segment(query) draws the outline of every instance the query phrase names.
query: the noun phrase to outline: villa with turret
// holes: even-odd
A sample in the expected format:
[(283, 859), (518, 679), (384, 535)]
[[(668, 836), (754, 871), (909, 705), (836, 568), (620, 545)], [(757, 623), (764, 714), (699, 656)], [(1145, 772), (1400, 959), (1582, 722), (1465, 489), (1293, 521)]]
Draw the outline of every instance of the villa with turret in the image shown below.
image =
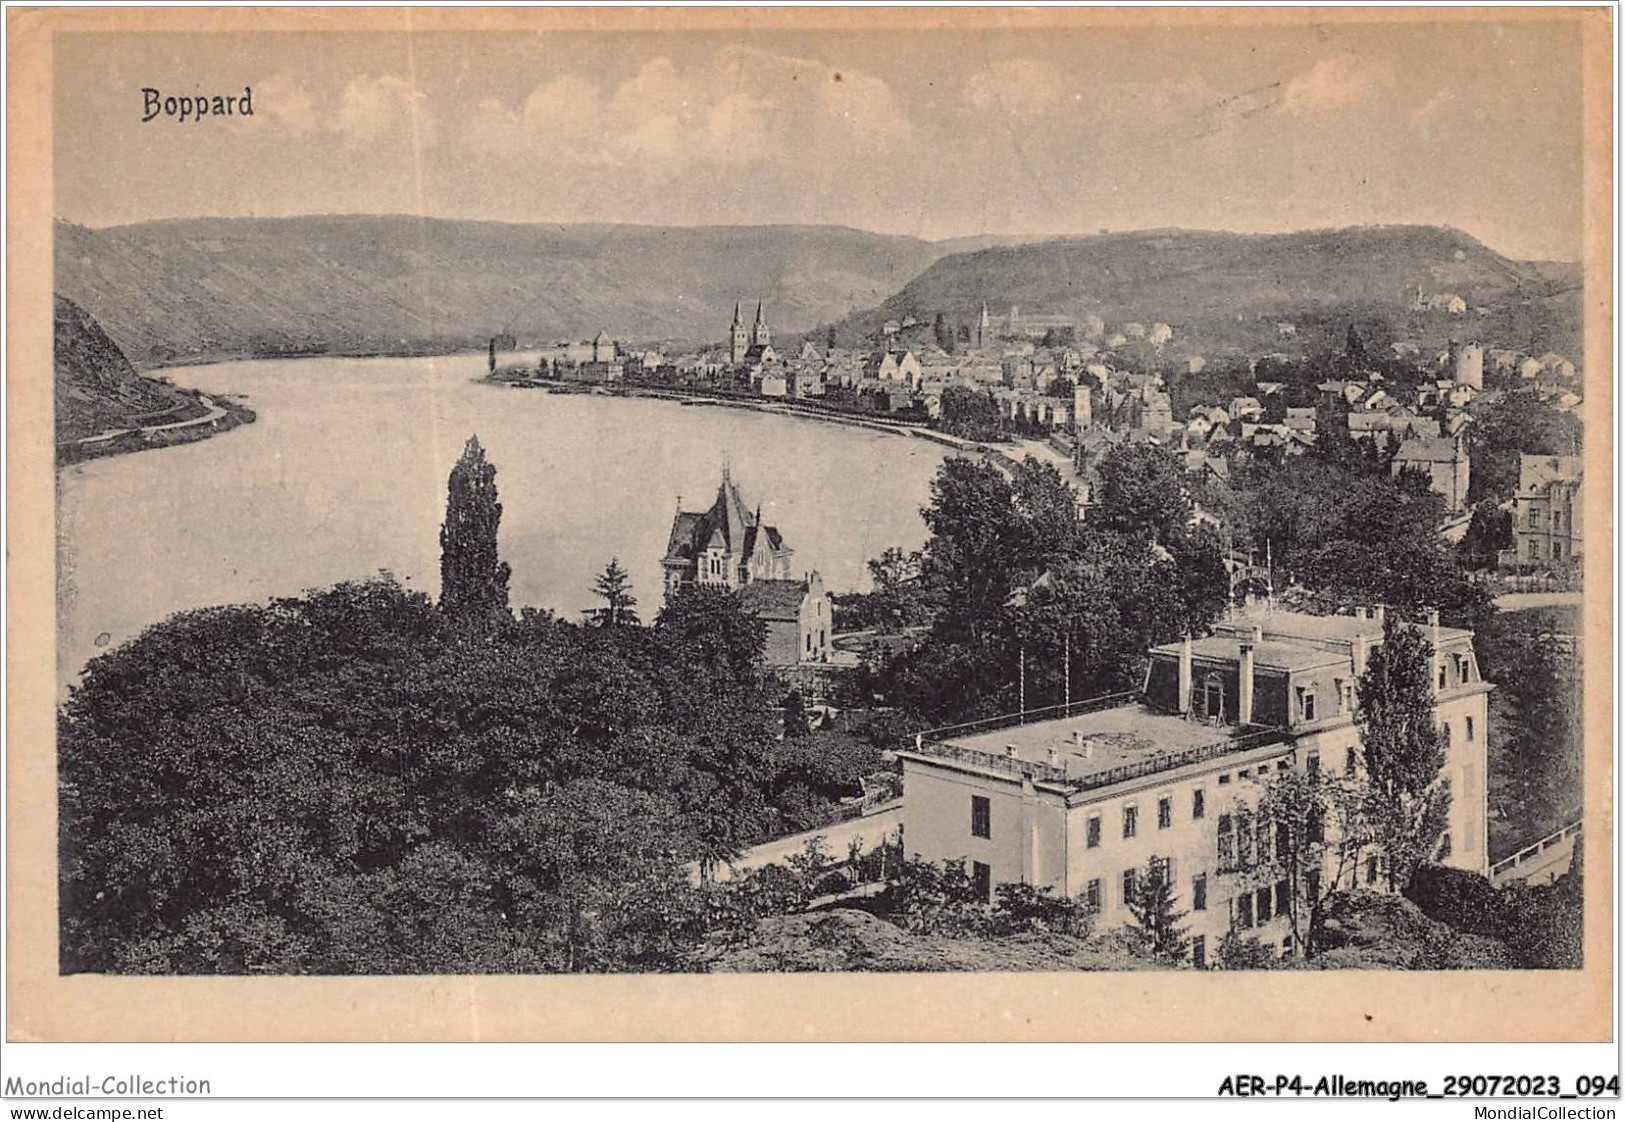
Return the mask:
[(819, 574), (812, 570), (798, 579), (792, 576), (792, 549), (786, 544), (778, 528), (764, 523), (759, 503), (754, 512), (748, 508), (726, 464), (714, 502), (704, 511), (676, 511), (669, 536), (667, 553), (663, 559), (665, 597), (669, 599), (687, 587), (702, 586), (722, 589), (736, 594), (747, 611), (763, 621), (767, 629), (766, 663), (771, 667), (786, 668), (808, 663), (828, 663), (832, 648), (831, 602)]

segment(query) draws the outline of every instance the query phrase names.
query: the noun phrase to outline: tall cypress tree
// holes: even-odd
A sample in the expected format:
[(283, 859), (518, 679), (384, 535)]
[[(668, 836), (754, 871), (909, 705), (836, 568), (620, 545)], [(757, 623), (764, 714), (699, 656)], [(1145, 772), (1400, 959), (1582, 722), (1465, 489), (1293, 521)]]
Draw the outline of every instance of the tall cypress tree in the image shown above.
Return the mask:
[(441, 529), (441, 608), (449, 614), (462, 619), (488, 620), (509, 615), (508, 586), (510, 567), (498, 557), (498, 531), (502, 510), (495, 481), (496, 469), (488, 462), (476, 435), (469, 438), (461, 457), (450, 473), (445, 521)]
[(1419, 628), (1403, 625), (1391, 614), (1385, 623), (1383, 643), (1373, 651), (1358, 685), (1355, 720), (1360, 732), (1369, 793), (1368, 813), (1377, 840), (1387, 853), (1390, 887), (1404, 889), (1417, 866), (1431, 860), (1448, 821), (1450, 794), (1438, 780), (1445, 760), (1445, 745), (1436, 721), (1432, 680), (1434, 649)]

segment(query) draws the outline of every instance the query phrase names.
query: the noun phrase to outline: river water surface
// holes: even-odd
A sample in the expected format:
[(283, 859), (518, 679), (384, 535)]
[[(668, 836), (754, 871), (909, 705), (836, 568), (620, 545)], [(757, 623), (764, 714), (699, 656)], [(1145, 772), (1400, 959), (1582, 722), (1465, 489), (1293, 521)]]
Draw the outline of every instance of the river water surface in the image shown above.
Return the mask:
[(796, 570), (818, 569), (833, 591), (865, 586), (865, 561), (891, 544), (915, 549), (926, 535), (918, 513), (945, 449), (924, 440), (772, 414), (647, 399), (555, 394), (481, 384), (485, 355), (404, 359), (309, 359), (230, 363), (165, 371), (176, 383), (210, 393), (241, 394), (259, 415), (256, 423), (196, 443), (96, 460), (58, 472), (58, 677), (65, 684), (76, 678), (88, 657), (181, 609), (227, 603), (251, 603), (388, 570), (409, 587), (437, 595), (440, 528), (448, 473), (469, 435), (477, 433), (494, 465), (503, 509), (499, 550), (512, 567), (511, 602), (573, 614), (593, 605), (591, 580), (613, 556), (629, 570), (646, 619), (659, 608), (662, 557), (679, 495), (690, 510), (710, 505), (726, 457), (747, 501), (780, 528), (795, 553)]

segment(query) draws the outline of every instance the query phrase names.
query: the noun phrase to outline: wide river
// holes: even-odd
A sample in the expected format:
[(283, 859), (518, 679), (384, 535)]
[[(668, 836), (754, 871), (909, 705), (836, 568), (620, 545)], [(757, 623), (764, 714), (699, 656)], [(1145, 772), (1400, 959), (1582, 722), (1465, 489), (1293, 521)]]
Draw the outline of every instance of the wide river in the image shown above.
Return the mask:
[(629, 570), (646, 619), (659, 608), (662, 557), (676, 504), (695, 510), (711, 504), (725, 457), (745, 497), (794, 549), (796, 570), (818, 569), (834, 591), (865, 586), (865, 561), (890, 545), (917, 548), (926, 534), (918, 512), (946, 450), (925, 440), (745, 410), (632, 398), (554, 394), (480, 384), (484, 355), (431, 358), (286, 360), (231, 363), (165, 371), (179, 385), (244, 396), (259, 415), (256, 423), (192, 444), (91, 461), (58, 472), (58, 677), (65, 684), (75, 680), (89, 657), (175, 612), (206, 605), (258, 602), (388, 570), (409, 587), (437, 595), (439, 543), (448, 472), (470, 434), (477, 434), (495, 466), (503, 510), (499, 550), (512, 567), (511, 601), (573, 615), (593, 605), (592, 581), (613, 556)]

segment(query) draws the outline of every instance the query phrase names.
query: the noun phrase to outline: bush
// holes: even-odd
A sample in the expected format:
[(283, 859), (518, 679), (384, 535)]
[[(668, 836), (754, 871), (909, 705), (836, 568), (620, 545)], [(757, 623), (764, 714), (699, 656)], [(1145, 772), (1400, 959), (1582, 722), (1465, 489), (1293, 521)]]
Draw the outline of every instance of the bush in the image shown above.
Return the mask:
[(995, 891), (995, 902), (990, 920), (990, 931), (997, 936), (1033, 933), (1055, 933), (1087, 938), (1092, 928), (1092, 916), (1077, 900), (1057, 895), (1049, 886), (1038, 888), (1026, 883), (1007, 883), (998, 885)]
[(945, 862), (939, 865), (916, 858), (904, 862), (897, 876), (888, 887), (879, 906), (894, 923), (915, 934), (980, 935), (987, 929), (990, 911), (966, 870), (964, 860)]
[(1274, 949), (1251, 937), (1244, 938), (1232, 931), (1225, 935), (1218, 948), (1215, 959), (1218, 968), (1224, 970), (1271, 970), (1280, 968), (1281, 962)]
[(1486, 877), (1464, 870), (1428, 864), (1418, 869), (1405, 894), (1427, 916), (1463, 932), (1502, 938), (1505, 927), (1501, 894)]

